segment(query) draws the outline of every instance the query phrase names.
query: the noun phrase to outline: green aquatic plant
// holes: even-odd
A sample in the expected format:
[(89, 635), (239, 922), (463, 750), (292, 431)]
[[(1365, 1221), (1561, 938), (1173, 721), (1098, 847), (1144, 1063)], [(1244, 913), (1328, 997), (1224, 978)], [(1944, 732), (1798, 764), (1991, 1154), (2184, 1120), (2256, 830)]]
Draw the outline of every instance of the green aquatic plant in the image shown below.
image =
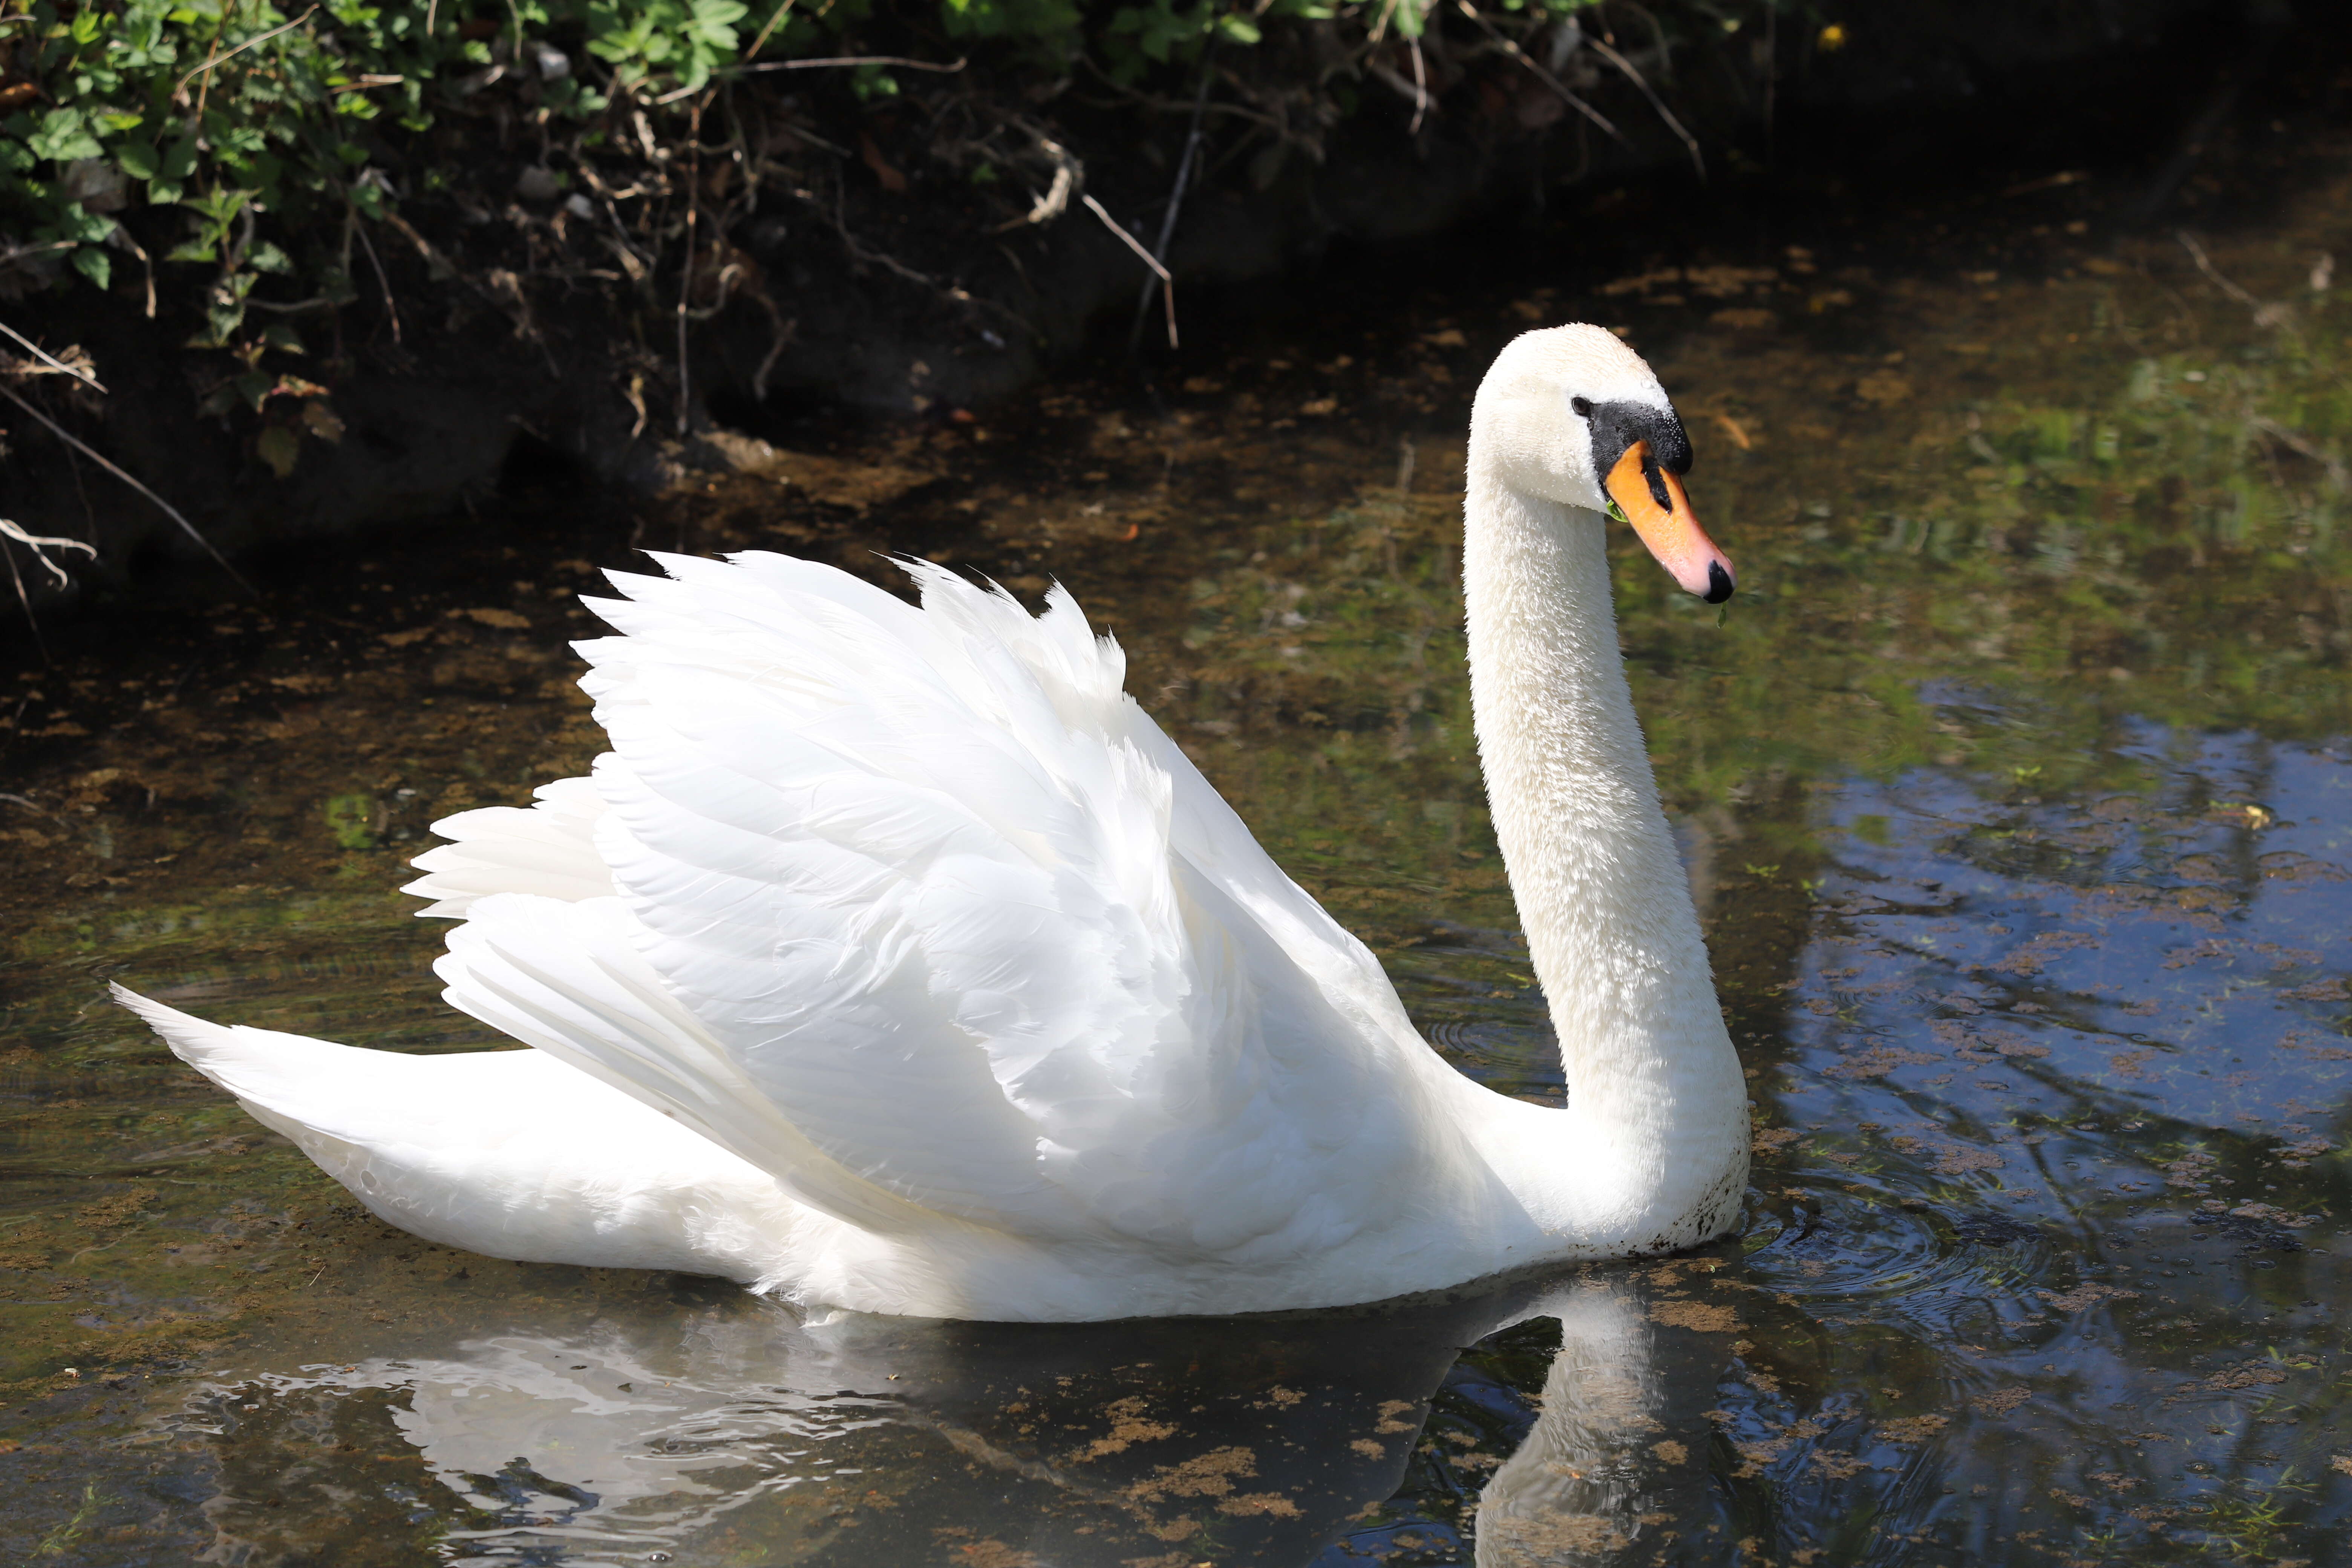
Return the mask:
[(91, 1521), (110, 1500), (100, 1493), (95, 1482), (86, 1483), (83, 1493), (72, 1515), (45, 1534), (34, 1550), (36, 1555), (41, 1557), (62, 1557), (76, 1548), (76, 1544), (87, 1532)]

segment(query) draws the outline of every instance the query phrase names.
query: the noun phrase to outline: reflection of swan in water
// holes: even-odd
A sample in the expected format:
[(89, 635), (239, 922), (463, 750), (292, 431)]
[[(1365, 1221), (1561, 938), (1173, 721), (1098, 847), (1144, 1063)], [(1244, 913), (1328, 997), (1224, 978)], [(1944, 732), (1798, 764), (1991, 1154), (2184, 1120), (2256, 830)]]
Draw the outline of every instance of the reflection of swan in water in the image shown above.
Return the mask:
[(1034, 1329), (845, 1316), (808, 1327), (774, 1305), (710, 1291), (686, 1304), (656, 1292), (635, 1316), (603, 1308), (566, 1323), (560, 1307), (401, 1353), (224, 1379), (179, 1424), (214, 1434), (223, 1493), (205, 1507), (219, 1535), (214, 1558), (254, 1565), (309, 1559), (369, 1531), (425, 1531), (461, 1561), (609, 1562), (668, 1551), (676, 1561), (780, 1563), (1304, 1563), (1353, 1537), (1361, 1552), (1382, 1543), (1372, 1510), (1404, 1487), (1430, 1406), (1462, 1346), (1532, 1317), (1559, 1317), (1564, 1333), (1531, 1432), (1488, 1483), (1476, 1516), (1480, 1568), (1602, 1562), (1627, 1545), (1654, 1552), (1676, 1474), (1704, 1485), (1705, 1467), (1660, 1458), (1703, 1455), (1706, 1426), (1665, 1415), (1637, 1288), (1620, 1277), (1517, 1288), (1465, 1301), (1326, 1315)]
[[(1684, 1495), (1707, 1488), (1703, 1407), (1691, 1398), (1675, 1399), (1657, 1363), (1652, 1327), (1634, 1291), (1595, 1282), (1548, 1298), (1536, 1311), (1559, 1320), (1562, 1342), (1549, 1367), (1535, 1426), (1485, 1489), (1478, 1506), (1475, 1534), (1477, 1568), (1545, 1568), (1559, 1564), (1646, 1560), (1654, 1550), (1658, 1528), (1671, 1519), (1686, 1530), (1699, 1512)], [(1713, 1392), (1711, 1378), (1684, 1391), (1702, 1400)]]

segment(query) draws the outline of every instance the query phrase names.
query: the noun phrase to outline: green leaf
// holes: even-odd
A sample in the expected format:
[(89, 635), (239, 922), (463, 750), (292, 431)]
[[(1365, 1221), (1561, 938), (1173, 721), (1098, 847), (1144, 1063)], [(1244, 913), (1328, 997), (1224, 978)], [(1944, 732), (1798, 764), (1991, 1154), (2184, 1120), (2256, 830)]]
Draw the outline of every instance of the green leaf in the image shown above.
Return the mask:
[(294, 270), (291, 261), (280, 247), (267, 241), (257, 241), (247, 255), (247, 263), (258, 270), (283, 275), (290, 273)]
[(132, 178), (151, 182), (156, 179), (160, 166), (159, 153), (151, 142), (133, 140), (121, 143), (116, 150), (117, 163), (125, 174)]
[(102, 155), (103, 147), (87, 128), (85, 118), (79, 110), (65, 106), (48, 110), (42, 118), (40, 125), (27, 140), (27, 145), (37, 157), (61, 163)]
[(296, 354), (305, 354), (307, 350), (297, 330), (290, 323), (273, 322), (263, 331), (263, 341), (269, 348), (280, 352)]
[(192, 135), (183, 135), (163, 152), (156, 178), (175, 184), (185, 182), (194, 169), (198, 151), (196, 139)]
[[(281, 480), (289, 478), (299, 461), (300, 438), (298, 433), (285, 426), (272, 425), (263, 429), (257, 439), (257, 453)], [(335, 827), (337, 841), (347, 847), (362, 848), (373, 841), (372, 836), (347, 822)], [(330, 824), (337, 822), (332, 814), (335, 802), (330, 802)]]
[(103, 249), (90, 246), (83, 246), (70, 253), (69, 259), (74, 268), (102, 289), (108, 288), (110, 281), (110, 259)]
[(44, 231), (49, 237), (87, 244), (100, 243), (113, 234), (117, 226), (114, 219), (104, 215), (88, 213), (79, 201), (65, 204)]

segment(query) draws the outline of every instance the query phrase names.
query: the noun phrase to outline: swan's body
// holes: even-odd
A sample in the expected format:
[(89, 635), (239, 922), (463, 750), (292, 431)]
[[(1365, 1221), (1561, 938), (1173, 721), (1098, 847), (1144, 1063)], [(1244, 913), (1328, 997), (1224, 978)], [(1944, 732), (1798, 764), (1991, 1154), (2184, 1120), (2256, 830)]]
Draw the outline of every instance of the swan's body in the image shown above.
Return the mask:
[(525, 809), (472, 811), (436, 826), (457, 842), (419, 858), (431, 913), (461, 918), (438, 968), (452, 1004), (537, 1050), (416, 1058), (203, 1022), (123, 993), (182, 1056), (307, 1152), (381, 1217), (432, 1240), (511, 1258), (708, 1271), (814, 1303), (925, 1316), (1055, 1321), (1299, 1308), (1371, 1300), (1552, 1259), (1672, 1250), (1721, 1234), (1735, 1218), (1746, 1171), (1745, 1094), (1622, 672), (1599, 512), (1604, 481), (1685, 585), (1727, 594), (1729, 576), (1654, 460), (1682, 435), (1648, 367), (1603, 332), (1570, 327), (1522, 338), (1486, 378), (1474, 419), (1465, 558), (1475, 709), (1499, 838), (1562, 1045), (1570, 1103), (1549, 1110), (1493, 1094), (1451, 1069), (1420, 1039), (1374, 958), (1280, 871), (1192, 765), (1122, 689), (1123, 658), (1058, 588), (1043, 617), (920, 563), (921, 609), (832, 569), (774, 555), (663, 560), (671, 578), (614, 576), (625, 599), (597, 606), (621, 635), (581, 646), (612, 752)]

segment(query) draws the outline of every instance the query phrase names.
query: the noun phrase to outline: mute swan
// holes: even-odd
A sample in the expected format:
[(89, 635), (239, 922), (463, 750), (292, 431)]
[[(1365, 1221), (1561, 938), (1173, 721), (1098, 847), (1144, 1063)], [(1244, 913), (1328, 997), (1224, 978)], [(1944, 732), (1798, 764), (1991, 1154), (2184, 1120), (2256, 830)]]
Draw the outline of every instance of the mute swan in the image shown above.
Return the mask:
[(1669, 1251), (1724, 1234), (1739, 1210), (1747, 1165), (1746, 1094), (1633, 708), (1616, 640), (1602, 514), (1613, 501), (1683, 587), (1717, 603), (1733, 591), (1730, 564), (1697, 526), (1677, 476), (1691, 456), (1682, 426), (1651, 369), (1606, 331), (1571, 325), (1522, 335), (1500, 354), (1475, 395), (1469, 454), (1465, 563), (1475, 716), (1497, 835), (1563, 1056), (1569, 1105), (1548, 1110), (1495, 1094), (1454, 1071), (1419, 1037), (1373, 956), (1282, 873), (1189, 761), (1122, 689), (1123, 657), (1058, 586), (1041, 616), (919, 561), (920, 609), (835, 569), (773, 554), (657, 559), (669, 576), (612, 575), (622, 599), (591, 603), (620, 635), (579, 644), (611, 751), (534, 805), (450, 816), (408, 890), (459, 921), (436, 967), (451, 1005), (536, 1049), (416, 1058), (204, 1022), (117, 987), (179, 1056), (300, 1147), (382, 1219), (435, 1242), (514, 1259), (712, 1273), (813, 1305), (930, 1317), (1058, 1321), (1315, 1308), (1441, 1288), (1541, 1261)]

